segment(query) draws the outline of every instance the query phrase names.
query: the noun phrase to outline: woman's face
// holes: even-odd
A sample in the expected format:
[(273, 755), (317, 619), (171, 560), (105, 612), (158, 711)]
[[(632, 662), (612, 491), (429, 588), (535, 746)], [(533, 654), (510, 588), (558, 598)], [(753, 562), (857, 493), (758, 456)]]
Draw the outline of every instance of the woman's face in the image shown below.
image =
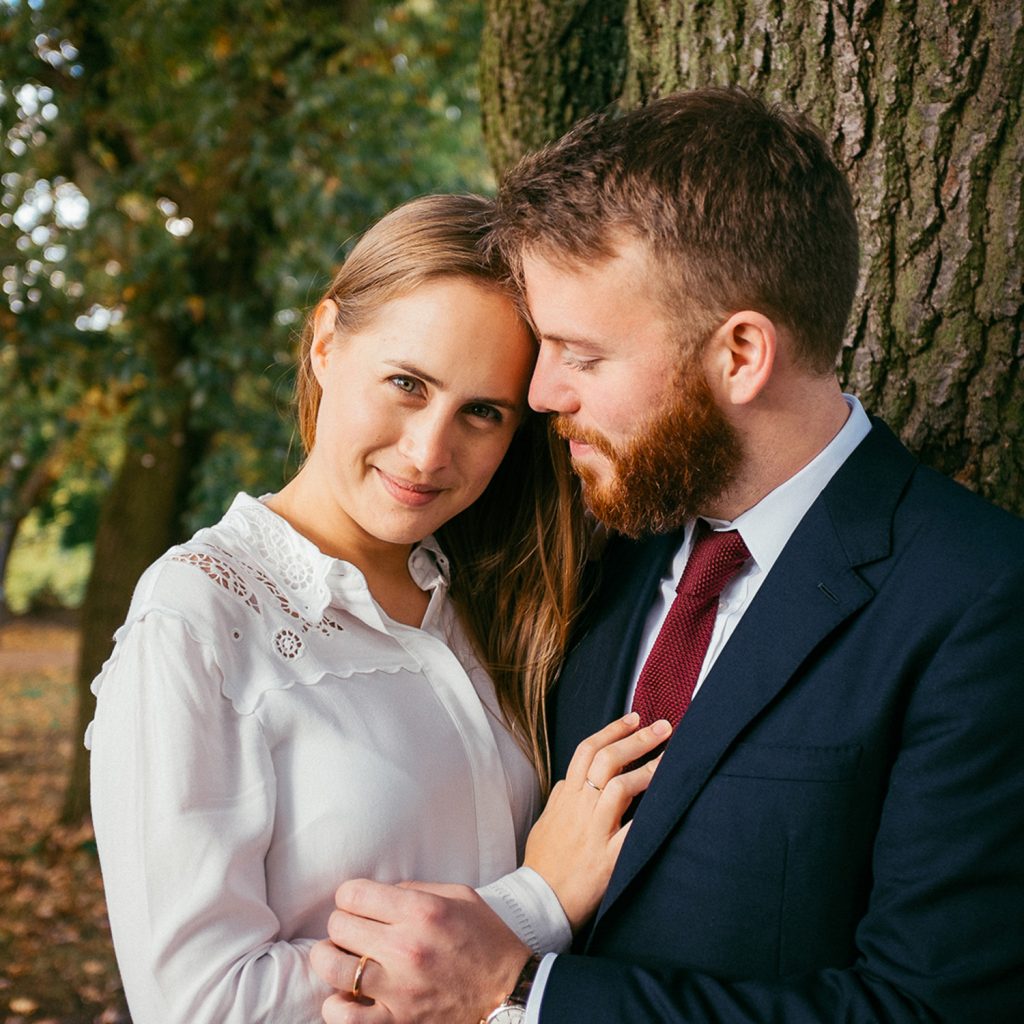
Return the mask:
[(394, 545), (415, 544), (478, 499), (501, 461), (526, 411), (526, 394), (537, 348), (510, 300), (498, 290), (465, 278), (451, 277), (429, 282), (384, 305), (366, 327), (353, 335), (334, 334), (336, 307), (328, 300), (318, 310), (311, 358), (313, 371), (322, 389), (314, 446), (304, 469), (314, 486), (321, 535), (337, 539), (339, 548), (376, 541)]

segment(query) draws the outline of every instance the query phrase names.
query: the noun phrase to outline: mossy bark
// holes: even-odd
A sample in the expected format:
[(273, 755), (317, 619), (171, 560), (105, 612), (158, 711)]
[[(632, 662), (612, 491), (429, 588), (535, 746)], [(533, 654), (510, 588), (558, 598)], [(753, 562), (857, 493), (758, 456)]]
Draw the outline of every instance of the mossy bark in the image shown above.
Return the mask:
[(481, 56), (481, 103), (485, 136), (491, 160), (499, 174), (520, 156), (557, 137), (580, 118), (615, 101), (622, 94), (626, 65), (626, 0), (489, 0)]
[[(862, 245), (862, 280), (839, 366), (843, 382), (895, 428), (923, 460), (1019, 514), (1024, 513), (1024, 119), (1024, 14), (1018, 3), (982, 3), (797, 0), (783, 5), (775, 0), (628, 0), (622, 19), (625, 55), (603, 79), (593, 73), (603, 54), (538, 54), (549, 40), (568, 53), (566, 40), (535, 31), (538, 14), (526, 0), (491, 0), (490, 24), (500, 28), (501, 78), (483, 76), (485, 126), (498, 170), (514, 156), (561, 131), (568, 111), (576, 115), (615, 102), (628, 108), (670, 91), (708, 84), (737, 84), (804, 111), (821, 126), (851, 178), (857, 196)], [(574, 67), (582, 70), (578, 90), (572, 77)], [(568, 5), (588, 12), (597, 4)], [(500, 44), (490, 38), (484, 52)]]

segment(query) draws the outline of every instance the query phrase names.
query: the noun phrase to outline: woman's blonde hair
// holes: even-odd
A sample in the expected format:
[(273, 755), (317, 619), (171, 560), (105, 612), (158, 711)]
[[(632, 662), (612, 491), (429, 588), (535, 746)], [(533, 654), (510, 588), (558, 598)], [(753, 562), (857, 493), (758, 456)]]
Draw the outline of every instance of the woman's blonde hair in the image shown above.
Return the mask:
[[(580, 580), (587, 543), (580, 489), (569, 463), (565, 445), (549, 431), (547, 419), (530, 411), (517, 432), (506, 455), (480, 499), (438, 530), (438, 538), (452, 562), (451, 595), (484, 663), (493, 678), (500, 706), (520, 743), (531, 758), (546, 789), (550, 779), (545, 710), (545, 699), (563, 658), (580, 599)], [(435, 195), (412, 200), (388, 214), (362, 236), (317, 304), (331, 298), (338, 308), (336, 331), (341, 335), (364, 329), (383, 305), (431, 280), (446, 277), (468, 278), (505, 293), (519, 307), (519, 295), (495, 247), (486, 244), (494, 219), (494, 202), (475, 195)], [(314, 447), (321, 392), (310, 363), (316, 310), (305, 323), (300, 345), (296, 398), (300, 435), (307, 454)]]

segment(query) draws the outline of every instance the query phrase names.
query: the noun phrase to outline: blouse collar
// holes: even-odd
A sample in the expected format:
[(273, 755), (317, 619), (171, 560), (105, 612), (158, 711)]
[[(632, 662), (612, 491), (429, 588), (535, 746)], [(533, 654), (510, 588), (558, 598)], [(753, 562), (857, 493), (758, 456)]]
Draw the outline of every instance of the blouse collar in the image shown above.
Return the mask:
[[(244, 546), (267, 570), (292, 601), (314, 621), (319, 620), (333, 600), (333, 587), (356, 574), (361, 578), (363, 573), (352, 563), (327, 555), (265, 504), (269, 494), (254, 498), (245, 493), (238, 493), (220, 524), (232, 530)], [(408, 564), (411, 578), (422, 590), (431, 590), (440, 585), (447, 587), (450, 577), (449, 562), (433, 536), (428, 536), (412, 548)]]

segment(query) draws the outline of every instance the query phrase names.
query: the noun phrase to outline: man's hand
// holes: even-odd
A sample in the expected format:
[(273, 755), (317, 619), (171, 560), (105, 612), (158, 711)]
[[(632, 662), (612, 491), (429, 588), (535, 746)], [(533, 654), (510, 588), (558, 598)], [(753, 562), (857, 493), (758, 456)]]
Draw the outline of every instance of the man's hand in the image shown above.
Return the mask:
[[(327, 928), (331, 941), (321, 941), (310, 953), (314, 972), (338, 991), (322, 1006), (325, 1024), (476, 1024), (508, 995), (531, 952), (471, 888), (465, 886), (410, 883), (393, 886), (366, 880), (344, 882), (336, 892), (336, 908)], [(359, 981), (360, 1000), (351, 994), (360, 955), (369, 956)]]

